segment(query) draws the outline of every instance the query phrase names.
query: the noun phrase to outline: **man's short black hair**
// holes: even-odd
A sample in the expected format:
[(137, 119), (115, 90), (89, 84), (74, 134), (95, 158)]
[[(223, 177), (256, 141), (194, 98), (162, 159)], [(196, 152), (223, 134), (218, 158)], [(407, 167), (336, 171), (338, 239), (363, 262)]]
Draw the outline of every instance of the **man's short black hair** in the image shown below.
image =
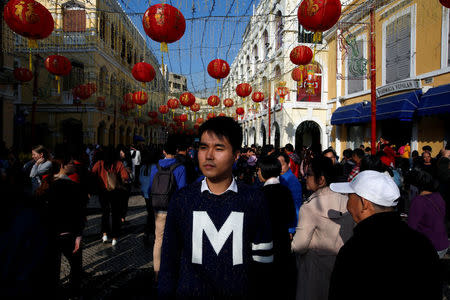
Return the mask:
[(209, 132), (213, 133), (218, 136), (216, 137), (223, 138), (223, 137), (227, 138), (232, 147), (233, 151), (234, 152), (238, 151), (241, 146), (243, 138), (242, 129), (239, 123), (232, 118), (224, 116), (222, 117), (218, 117), (212, 118), (208, 120), (201, 125), (199, 129), (199, 133), (200, 139), (204, 132)]
[(257, 164), (261, 171), (261, 174), (263, 178), (267, 180), (267, 179), (280, 176), (281, 172), (281, 164), (279, 160), (276, 157), (272, 156), (266, 156), (259, 159)]
[(177, 151), (177, 145), (176, 138), (173, 136), (169, 136), (163, 148), (163, 149), (167, 154), (172, 155), (176, 155)]
[(422, 149), (423, 151), (427, 151), (432, 152), (432, 147), (428, 145), (426, 145), (422, 147)]
[(343, 156), (347, 159), (351, 159), (353, 152), (353, 150), (349, 148), (347, 150), (346, 148), (343, 152)]
[(354, 150), (353, 149), (353, 154), (351, 155), (356, 155), (357, 157), (361, 159), (364, 158), (365, 154), (363, 150), (359, 148), (358, 148)]
[(322, 152), (323, 157), (324, 156), (326, 156), (324, 155), (331, 152), (334, 156), (336, 159), (337, 157), (337, 155), (334, 149), (330, 148), (327, 149)]
[(294, 152), (294, 148), (292, 144), (289, 143), (285, 145), (285, 150), (289, 151), (290, 152)]
[(284, 152), (280, 152), (277, 157), (278, 157), (282, 156), (284, 159), (286, 164), (289, 164), (290, 162), (290, 157)]

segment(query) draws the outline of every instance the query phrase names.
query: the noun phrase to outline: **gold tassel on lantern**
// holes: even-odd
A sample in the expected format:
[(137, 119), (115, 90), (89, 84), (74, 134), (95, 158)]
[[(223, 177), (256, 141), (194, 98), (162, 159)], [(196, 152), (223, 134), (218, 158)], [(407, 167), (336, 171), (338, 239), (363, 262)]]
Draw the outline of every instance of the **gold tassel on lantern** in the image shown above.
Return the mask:
[(61, 87), (60, 82), (61, 78), (57, 75), (56, 74), (55, 79), (57, 82), (57, 91), (59, 95), (60, 93)]

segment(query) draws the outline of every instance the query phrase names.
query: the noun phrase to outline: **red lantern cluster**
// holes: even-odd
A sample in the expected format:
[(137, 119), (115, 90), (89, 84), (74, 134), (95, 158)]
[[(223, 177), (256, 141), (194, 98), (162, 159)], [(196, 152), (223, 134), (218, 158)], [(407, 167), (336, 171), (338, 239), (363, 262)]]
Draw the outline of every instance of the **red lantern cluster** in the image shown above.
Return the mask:
[(200, 124), (204, 122), (204, 119), (202, 118), (198, 118), (196, 121), (197, 124)]
[(54, 20), (49, 10), (39, 3), (33, 0), (11, 0), (4, 6), (4, 20), (11, 30), (20, 35), (33, 40), (42, 39), (46, 38), (53, 32), (54, 26)]
[(51, 55), (45, 59), (44, 64), (45, 67), (51, 74), (59, 76), (64, 76), (69, 74), (72, 68), (72, 67), (71, 63), (69, 59), (63, 56), (59, 55)]
[(132, 74), (134, 78), (138, 81), (143, 82), (151, 82), (155, 77), (156, 73), (154, 69), (150, 64), (143, 62), (139, 62), (134, 65), (132, 69)]
[(215, 117), (216, 117), (214, 113), (210, 112), (209, 114), (208, 112), (207, 119), (208, 120), (209, 120)]
[(313, 54), (312, 50), (308, 47), (303, 45), (302, 45), (295, 47), (290, 53), (290, 61), (296, 65), (305, 65), (311, 62), (312, 58), (313, 58)]
[(138, 91), (133, 93), (133, 103), (134, 103), (139, 106), (145, 105), (148, 101), (148, 96), (146, 92), (140, 91)]
[(236, 114), (238, 115), (242, 115), (240, 116), (244, 115), (245, 111), (244, 108), (240, 107), (236, 108)]
[(246, 83), (242, 83), (236, 86), (236, 92), (238, 96), (243, 98), (247, 97), (251, 94), (252, 90), (252, 88), (250, 84)]
[(218, 115), (219, 117), (223, 117), (227, 115), (224, 113), (219, 113)]
[(186, 107), (189, 107), (195, 103), (195, 99), (196, 100), (194, 95), (188, 92), (182, 93), (179, 100), (182, 105)]
[(149, 111), (151, 112), (148, 112), (148, 116), (152, 119), (156, 119), (158, 116), (157, 112), (153, 111)]
[(315, 0), (311, 1), (303, 1), (300, 5), (297, 14), (298, 18), (298, 22), (307, 30), (315, 32), (322, 32), (327, 30), (331, 28), (336, 24), (340, 17), (341, 11), (341, 4), (340, 0), (324, 0), (320, 1)]
[(13, 74), (15, 79), (22, 82), (27, 82), (32, 80), (33, 76), (33, 74), (31, 70), (24, 68), (16, 68), (15, 70), (14, 68)]
[(226, 77), (227, 77), (230, 72), (230, 68), (228, 64), (225, 60), (219, 59), (215, 59), (208, 64), (207, 71), (210, 76), (218, 80), (222, 79)]
[(262, 102), (264, 99), (264, 94), (261, 92), (254, 92), (252, 96), (252, 100), (256, 103)]
[(233, 106), (234, 105), (234, 101), (232, 99), (228, 98), (226, 99), (224, 99), (223, 102), (224, 106), (228, 108)]
[(200, 105), (197, 103), (195, 103), (190, 106), (190, 110), (194, 112), (198, 112), (200, 109)]
[(213, 107), (214, 107), (220, 104), (220, 98), (218, 96), (214, 95), (213, 95), (209, 97), (207, 101), (208, 101), (208, 105), (212, 106)]
[(174, 98), (172, 98), (168, 100), (167, 105), (171, 110), (175, 109), (179, 107), (179, 103), (178, 99)]
[[(146, 33), (152, 40), (165, 44), (174, 42), (180, 39), (184, 34), (186, 27), (185, 19), (181, 12), (176, 8), (168, 4), (156, 4), (147, 9), (142, 20), (144, 29)], [(163, 48), (167, 46), (162, 46)]]

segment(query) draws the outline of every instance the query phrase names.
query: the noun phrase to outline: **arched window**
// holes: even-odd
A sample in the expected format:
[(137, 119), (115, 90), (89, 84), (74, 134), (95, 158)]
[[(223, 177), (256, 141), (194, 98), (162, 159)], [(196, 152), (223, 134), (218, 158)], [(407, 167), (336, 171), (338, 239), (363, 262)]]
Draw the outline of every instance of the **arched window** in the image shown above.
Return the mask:
[(269, 41), (268, 32), (266, 29), (263, 34), (264, 48), (264, 55), (263, 59), (267, 58), (269, 49), (269, 44), (270, 46)]
[(277, 50), (282, 47), (283, 41), (282, 36), (283, 24), (281, 11), (278, 11), (275, 18), (276, 28), (276, 48)]
[(101, 11), (100, 16), (99, 33), (100, 39), (105, 40), (106, 32), (106, 20), (105, 13)]
[(277, 65), (274, 70), (275, 77), (276, 79), (280, 79), (281, 75), (281, 69), (279, 65)]
[(111, 49), (115, 49), (116, 33), (116, 32), (115, 28), (113, 24), (111, 24), (111, 35), (110, 37)]
[(62, 9), (63, 15), (63, 30), (66, 32), (82, 32), (86, 31), (86, 13), (84, 4), (80, 3), (77, 1), (69, 1), (63, 5)]

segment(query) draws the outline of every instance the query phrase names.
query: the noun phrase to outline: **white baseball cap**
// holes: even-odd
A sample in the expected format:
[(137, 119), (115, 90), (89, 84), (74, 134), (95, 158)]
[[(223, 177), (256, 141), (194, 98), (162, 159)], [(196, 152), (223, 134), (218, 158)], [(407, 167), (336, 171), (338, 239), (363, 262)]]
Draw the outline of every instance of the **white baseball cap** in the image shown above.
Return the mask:
[(381, 206), (390, 207), (397, 205), (397, 201), (400, 196), (400, 192), (396, 184), (391, 177), (387, 174), (371, 170), (367, 170), (361, 172), (353, 178), (352, 182), (342, 183), (332, 183), (329, 188), (335, 192), (347, 194), (354, 193), (372, 202)]

